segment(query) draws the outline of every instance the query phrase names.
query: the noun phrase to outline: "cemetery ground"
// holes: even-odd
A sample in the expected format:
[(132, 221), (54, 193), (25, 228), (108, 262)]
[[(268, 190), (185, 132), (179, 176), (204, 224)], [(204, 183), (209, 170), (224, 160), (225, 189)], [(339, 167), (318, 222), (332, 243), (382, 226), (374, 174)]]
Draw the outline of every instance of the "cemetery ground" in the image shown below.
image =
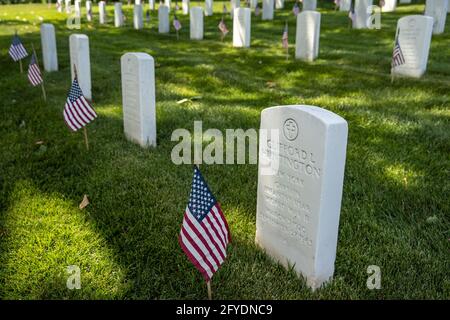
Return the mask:
[[(206, 299), (206, 286), (200, 274), (190, 263), (179, 246), (177, 239), (190, 190), (192, 165), (173, 165), (170, 156), (174, 143), (170, 136), (177, 127), (193, 131), (194, 120), (203, 120), (203, 129), (259, 129), (260, 112), (271, 105), (308, 104), (323, 107), (345, 118), (350, 126), (334, 279), (325, 288), (312, 292), (296, 274), (271, 261), (254, 243), (256, 211), (257, 165), (202, 165), (201, 169), (228, 220), (233, 241), (228, 250), (229, 257), (212, 281), (214, 299), (446, 299), (450, 298), (449, 258), (450, 166), (450, 27), (441, 35), (433, 35), (427, 72), (422, 79), (398, 79), (391, 85), (389, 73), (396, 21), (405, 14), (423, 14), (424, 4), (400, 5), (395, 13), (382, 14), (381, 30), (349, 30), (347, 12), (334, 12), (332, 3), (320, 1), (318, 7), (322, 15), (319, 58), (313, 64), (294, 60), (295, 21), (291, 11), (294, 2), (287, 2), (287, 9), (277, 10), (274, 21), (263, 21), (252, 14), (251, 47), (247, 49), (231, 48), (232, 23), (228, 14), (225, 21), (230, 32), (222, 43), (217, 27), (223, 2), (215, 1), (214, 16), (205, 18), (205, 40), (189, 41), (189, 17), (177, 13), (183, 27), (178, 42), (172, 26), (169, 35), (157, 34), (157, 12), (152, 12), (150, 25), (139, 31), (132, 28), (132, 7), (124, 5), (127, 27), (113, 28), (113, 4), (107, 6), (109, 25), (98, 25), (98, 6), (94, 4), (94, 23), (86, 23), (84, 6), (80, 31), (66, 29), (66, 15), (40, 4), (0, 6), (0, 136), (0, 299)], [(153, 56), (156, 64), (157, 149), (144, 149), (126, 140), (123, 133), (120, 58), (125, 52), (145, 52)], [(63, 120), (62, 112), (70, 84), (68, 44), (70, 33), (88, 34), (90, 41), (93, 105), (100, 117), (87, 127), (91, 150), (85, 151), (82, 132), (70, 133)], [(44, 104), (40, 87), (32, 87), (7, 53), (15, 29), (29, 50), (33, 42), (40, 60), (39, 16), (56, 26), (59, 72), (44, 73), (48, 102)], [(78, 265), (81, 270), (81, 290), (67, 290), (68, 265)], [(381, 289), (369, 290), (366, 285), (368, 265), (381, 267)], [(286, 62), (281, 37), (286, 18), (289, 22), (290, 58)], [(83, 210), (77, 208), (86, 193), (91, 203)], [(178, 104), (179, 99), (194, 98), (191, 102)]]

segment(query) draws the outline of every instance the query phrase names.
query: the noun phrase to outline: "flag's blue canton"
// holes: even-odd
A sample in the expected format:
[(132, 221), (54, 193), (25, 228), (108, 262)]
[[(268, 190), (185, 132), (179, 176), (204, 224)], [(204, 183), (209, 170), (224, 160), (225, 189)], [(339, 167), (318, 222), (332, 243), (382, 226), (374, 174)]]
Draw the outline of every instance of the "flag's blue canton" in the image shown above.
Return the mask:
[(30, 65), (35, 64), (36, 64), (36, 58), (34, 53), (33, 52), (31, 60)]
[(75, 78), (72, 85), (71, 89), (70, 89), (68, 97), (71, 102), (73, 102), (77, 100), (82, 94), (82, 91), (78, 83), (77, 78)]
[(199, 223), (202, 221), (211, 210), (214, 205), (216, 204), (216, 200), (210, 191), (208, 186), (206, 183), (197, 167), (195, 167), (194, 172), (194, 176), (192, 184), (190, 197), (188, 205), (190, 211)]

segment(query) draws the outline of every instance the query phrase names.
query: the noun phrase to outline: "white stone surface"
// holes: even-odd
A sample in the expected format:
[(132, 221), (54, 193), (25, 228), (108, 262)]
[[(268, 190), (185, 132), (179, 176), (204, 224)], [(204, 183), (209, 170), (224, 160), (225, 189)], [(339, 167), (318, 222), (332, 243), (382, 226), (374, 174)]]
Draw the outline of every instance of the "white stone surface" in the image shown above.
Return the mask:
[(141, 0), (135, 0), (134, 4), (137, 5), (141, 5), (141, 3), (142, 5)]
[(308, 61), (312, 61), (318, 57), (319, 49), (320, 30), (321, 14), (316, 11), (303, 11), (297, 15), (296, 39), (296, 43), (295, 58)]
[(230, 10), (230, 14), (233, 19), (234, 16), (234, 9), (239, 8), (240, 6), (240, 0), (230, 0), (230, 5), (231, 9)]
[(75, 18), (76, 17), (81, 17), (81, 1), (79, 0), (75, 0), (74, 5)]
[(91, 85), (91, 78), (90, 57), (89, 40), (87, 36), (83, 34), (72, 34), (69, 38), (70, 55), (71, 75), (73, 80), (75, 76), (75, 71), (74, 67), (75, 65), (79, 84), (82, 91), (84, 95), (88, 100), (92, 100)]
[(158, 9), (158, 32), (161, 33), (169, 33), (170, 29), (169, 18), (169, 10), (167, 6), (165, 5), (160, 5)]
[(106, 22), (107, 17), (106, 12), (106, 2), (104, 1), (100, 1), (98, 5), (99, 7), (99, 23), (101, 24), (105, 24)]
[(149, 0), (149, 9), (151, 10), (155, 10), (155, 0)]
[[(90, 1), (86, 1), (86, 17), (88, 22), (92, 21), (92, 13), (93, 15), (92, 8), (92, 2)], [(91, 10), (91, 15), (89, 15), (89, 11)]]
[(411, 2), (411, 0), (399, 0), (399, 3), (402, 4), (410, 4)]
[(446, 18), (448, 10), (448, 0), (426, 0), (425, 13), (423, 14), (434, 18), (433, 30), (433, 34), (442, 34), (445, 28)]
[[(333, 277), (336, 254), (338, 231), (343, 185), (348, 128), (345, 120), (332, 112), (314, 106), (297, 105), (267, 108), (261, 112), (261, 129), (278, 131), (279, 140), (271, 131), (266, 135), (260, 134), (256, 230), (256, 243), (265, 250), (267, 254), (286, 267), (292, 266), (297, 273), (304, 276), (309, 287), (316, 289)], [(267, 175), (265, 171), (266, 159), (271, 159), (273, 164), (278, 158), (278, 169), (271, 175)], [(271, 153), (273, 157), (267, 155)]]
[(119, 27), (123, 26), (124, 21), (123, 16), (122, 7), (122, 3), (120, 2), (116, 2), (114, 5), (114, 23), (115, 27)]
[(121, 58), (122, 95), (123, 107), (124, 130), (126, 138), (137, 143), (143, 147), (156, 146), (156, 119), (155, 96), (155, 82), (154, 59), (149, 55), (145, 53), (126, 53)]
[(251, 12), (250, 8), (237, 8), (234, 10), (233, 25), (233, 47), (250, 47), (251, 27)]
[(397, 0), (384, 0), (384, 4), (381, 8), (381, 11), (384, 12), (395, 12), (397, 4)]
[(284, 7), (284, 0), (275, 0), (275, 8), (278, 9), (283, 9)]
[(60, 5), (57, 7), (57, 11), (61, 13), (62, 11), (63, 13), (63, 1), (61, 0), (57, 0), (57, 3)]
[(71, 0), (65, 0), (65, 9), (66, 13), (70, 13), (71, 11)]
[(257, 7), (258, 1), (259, 0), (250, 0), (250, 7), (251, 9), (255, 9), (256, 5)]
[(315, 11), (317, 8), (317, 0), (303, 0), (303, 11), (309, 10), (310, 11)]
[(403, 17), (398, 20), (397, 27), (398, 40), (405, 60), (405, 64), (395, 67), (392, 71), (394, 75), (399, 75), (418, 78), (424, 74), (426, 70), (432, 34), (433, 24), (433, 18), (431, 17), (419, 15), (412, 15)]
[(188, 15), (189, 13), (190, 1), (188, 0), (182, 0), (182, 11), (184, 15)]
[(133, 10), (133, 19), (134, 27), (137, 31), (138, 30), (143, 28), (143, 8), (141, 4), (135, 4)]
[(274, 0), (262, 0), (262, 20), (273, 20), (274, 18)]
[(351, 0), (340, 0), (339, 9), (339, 11), (344, 11), (348, 12), (350, 10), (351, 4)]
[(370, 15), (368, 12), (368, 7), (372, 6), (373, 2), (372, 0), (355, 0), (355, 11), (356, 17), (353, 23), (353, 28), (358, 29), (362, 29), (369, 28), (370, 22), (370, 18), (369, 20)]
[(166, 6), (168, 7), (168, 11), (170, 14), (171, 8), (171, 0), (164, 0), (165, 7)]
[(205, 0), (205, 16), (212, 16), (213, 14), (213, 0)]
[(203, 8), (201, 7), (194, 7), (190, 8), (190, 39), (193, 40), (202, 40), (203, 38)]
[(58, 71), (58, 66), (57, 49), (56, 42), (55, 29), (53, 24), (49, 24), (43, 23), (40, 28), (41, 38), (41, 43), (43, 59), (44, 70), (48, 72), (54, 71)]

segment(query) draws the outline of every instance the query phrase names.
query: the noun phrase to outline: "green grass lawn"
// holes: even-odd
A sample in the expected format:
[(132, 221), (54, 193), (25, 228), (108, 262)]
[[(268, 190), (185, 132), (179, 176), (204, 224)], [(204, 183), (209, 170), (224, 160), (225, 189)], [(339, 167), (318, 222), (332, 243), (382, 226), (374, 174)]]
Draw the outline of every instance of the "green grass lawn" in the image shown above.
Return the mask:
[[(347, 158), (334, 280), (326, 287), (313, 293), (305, 285), (303, 280), (272, 261), (254, 245), (256, 205), (257, 165), (203, 165), (202, 170), (213, 192), (220, 202), (228, 220), (233, 238), (227, 261), (212, 280), (214, 297), (218, 299), (345, 299), (450, 298), (449, 255), (450, 221), (450, 24), (443, 35), (433, 36), (427, 72), (422, 79), (400, 79), (391, 86), (389, 73), (396, 22), (403, 15), (423, 13), (424, 3), (399, 7), (396, 13), (382, 14), (382, 30), (349, 30), (347, 12), (334, 12), (331, 2), (318, 1), (322, 15), (319, 59), (311, 64), (294, 60), (295, 19), (291, 12), (292, 1), (269, 22), (252, 16), (251, 49), (234, 49), (231, 44), (231, 32), (222, 43), (217, 27), (223, 3), (215, 1), (215, 16), (205, 18), (205, 40), (189, 41), (189, 17), (178, 14), (183, 27), (178, 42), (174, 33), (160, 36), (157, 32), (157, 12), (152, 12), (152, 22), (139, 32), (132, 28), (132, 6), (124, 6), (128, 26), (118, 29), (113, 27), (113, 5), (108, 5), (109, 25), (99, 26), (96, 4), (94, 23), (86, 23), (83, 5), (82, 29), (71, 31), (65, 27), (66, 15), (44, 5), (20, 5), (0, 6), (0, 299), (178, 299), (206, 299), (206, 287), (201, 277), (182, 252), (177, 239), (190, 188), (192, 169), (190, 165), (175, 166), (169, 155), (175, 143), (170, 140), (172, 131), (178, 128), (193, 130), (194, 120), (203, 120), (203, 128), (258, 128), (261, 110), (274, 105), (309, 104), (325, 108), (345, 118), (349, 125)], [(158, 148), (146, 150), (126, 140), (123, 133), (120, 67), (120, 55), (132, 51), (150, 53), (156, 60), (156, 92)], [(88, 127), (91, 151), (86, 152), (81, 132), (71, 133), (63, 121), (62, 112), (70, 84), (68, 37), (73, 31), (87, 34), (90, 40), (93, 104), (100, 117)], [(33, 88), (7, 53), (14, 30), (18, 30), (27, 49), (34, 43), (41, 60), (39, 26), (42, 19), (56, 26), (60, 72), (45, 73), (48, 102), (43, 102), (40, 87)], [(368, 265), (381, 266), (382, 287), (379, 291), (366, 289)], [(67, 265), (78, 265), (81, 269), (81, 290), (67, 290)], [(291, 59), (286, 62), (280, 36), (288, 18)], [(77, 208), (85, 193), (89, 195), (91, 203), (84, 211)], [(195, 96), (203, 97), (188, 104), (176, 104), (178, 100)], [(231, 31), (232, 23), (228, 16), (226, 22)], [(276, 83), (274, 89), (267, 85), (268, 81)]]

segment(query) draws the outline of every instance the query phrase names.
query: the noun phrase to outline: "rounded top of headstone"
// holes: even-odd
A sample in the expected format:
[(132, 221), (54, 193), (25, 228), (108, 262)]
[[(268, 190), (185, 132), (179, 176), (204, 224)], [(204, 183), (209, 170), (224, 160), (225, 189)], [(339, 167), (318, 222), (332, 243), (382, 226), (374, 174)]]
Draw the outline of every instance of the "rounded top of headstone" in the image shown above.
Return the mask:
[[(288, 105), (284, 106), (279, 106), (271, 107), (267, 108), (262, 111), (261, 116), (262, 116), (266, 113), (289, 111), (299, 112), (307, 114), (319, 120), (326, 125), (341, 124), (348, 123), (345, 119), (338, 115), (330, 111), (316, 106), (304, 105)], [(298, 131), (298, 124), (296, 124), (294, 119), (291, 119), (292, 121), (289, 122), (290, 119), (286, 119), (284, 123), (284, 126), (289, 128), (288, 132), (290, 138), (295, 139), (295, 129), (296, 125)]]
[(399, 25), (401, 22), (402, 24), (406, 21), (408, 24), (409, 22), (410, 21), (423, 21), (422, 23), (424, 22), (431, 21), (432, 24), (434, 19), (434, 18), (429, 16), (421, 15), (409, 15), (407, 16), (401, 17), (398, 21)]
[(312, 10), (303, 10), (302, 12), (297, 15), (298, 16), (315, 16), (319, 17), (321, 16), (320, 12)]
[(121, 60), (126, 59), (134, 59), (142, 61), (145, 60), (154, 60), (152, 56), (146, 53), (140, 52), (129, 52), (122, 55)]
[(74, 38), (81, 39), (88, 39), (88, 36), (84, 34), (71, 34), (69, 38), (70, 39)]

